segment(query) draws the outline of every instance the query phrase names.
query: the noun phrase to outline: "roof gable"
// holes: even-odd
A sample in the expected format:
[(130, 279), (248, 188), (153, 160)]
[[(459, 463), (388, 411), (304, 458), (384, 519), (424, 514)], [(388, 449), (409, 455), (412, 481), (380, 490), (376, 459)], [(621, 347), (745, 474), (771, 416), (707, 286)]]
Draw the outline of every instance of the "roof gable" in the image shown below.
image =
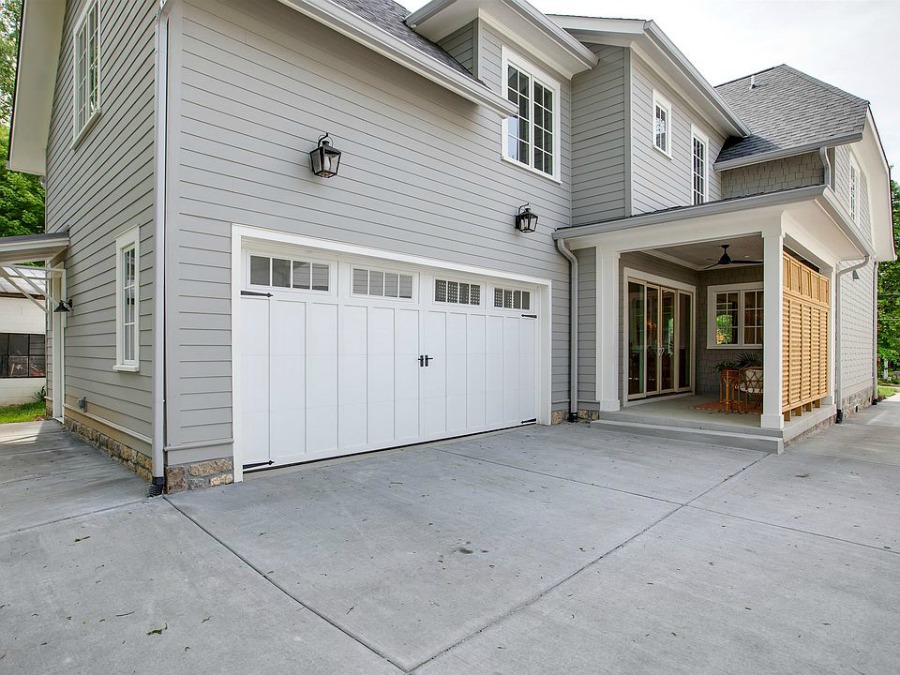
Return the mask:
[(751, 135), (741, 139), (731, 139), (723, 148), (716, 162), (717, 169), (745, 163), (755, 157), (782, 154), (794, 154), (826, 145), (832, 145), (860, 140), (864, 131), (869, 104), (865, 100), (843, 91), (786, 65), (781, 65), (717, 86), (716, 90), (750, 128)]

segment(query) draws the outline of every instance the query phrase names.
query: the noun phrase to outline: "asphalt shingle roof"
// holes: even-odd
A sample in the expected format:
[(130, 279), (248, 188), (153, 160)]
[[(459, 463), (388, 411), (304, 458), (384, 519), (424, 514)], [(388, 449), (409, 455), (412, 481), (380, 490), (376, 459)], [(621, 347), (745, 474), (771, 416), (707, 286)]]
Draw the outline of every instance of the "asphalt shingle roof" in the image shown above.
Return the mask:
[(716, 90), (753, 133), (748, 138), (728, 140), (716, 160), (721, 162), (755, 155), (816, 144), (863, 132), (869, 102), (785, 65), (780, 65), (755, 74), (755, 87), (750, 89), (750, 76), (719, 85)]
[(479, 81), (446, 51), (436, 44), (418, 34), (405, 23), (405, 19), (410, 13), (405, 7), (391, 0), (331, 0), (336, 4), (346, 9), (443, 64), (448, 66), (475, 81)]

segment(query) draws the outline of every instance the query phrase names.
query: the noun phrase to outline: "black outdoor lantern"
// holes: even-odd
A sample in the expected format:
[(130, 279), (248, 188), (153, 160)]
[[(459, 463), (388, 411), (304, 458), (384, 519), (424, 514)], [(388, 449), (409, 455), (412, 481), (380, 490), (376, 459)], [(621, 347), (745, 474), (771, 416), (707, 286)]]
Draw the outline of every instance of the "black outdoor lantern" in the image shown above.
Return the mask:
[(515, 218), (515, 225), (518, 230), (525, 233), (534, 232), (538, 221), (538, 216), (531, 211), (530, 204), (526, 203), (520, 207), (518, 213)]
[(319, 139), (317, 148), (310, 152), (311, 166), (313, 173), (320, 177), (329, 178), (338, 174), (341, 156), (341, 152), (332, 146), (330, 141), (330, 137), (327, 133)]
[(73, 305), (73, 299), (64, 300), (66, 299), (61, 299), (57, 307), (53, 311), (56, 313), (68, 313), (72, 311)]

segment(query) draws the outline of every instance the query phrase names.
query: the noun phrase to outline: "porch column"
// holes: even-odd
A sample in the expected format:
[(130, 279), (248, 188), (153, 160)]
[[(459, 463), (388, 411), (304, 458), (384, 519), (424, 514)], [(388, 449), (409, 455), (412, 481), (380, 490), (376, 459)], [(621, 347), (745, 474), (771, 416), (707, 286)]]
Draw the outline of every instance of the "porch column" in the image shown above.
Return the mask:
[(827, 370), (828, 386), (828, 395), (822, 399), (822, 404), (827, 406), (836, 404), (836, 393), (835, 389), (836, 385), (835, 372), (835, 330), (836, 326), (835, 315), (835, 307), (836, 293), (835, 286), (839, 281), (835, 267), (819, 270), (828, 277), (829, 289), (829, 306), (830, 310), (827, 332), (828, 358)]
[(762, 411), (760, 426), (764, 428), (781, 429), (785, 426), (782, 412), (783, 365), (782, 360), (783, 346), (782, 342), (783, 268), (782, 256), (784, 234), (779, 222), (779, 226), (763, 232), (764, 264), (764, 326), (763, 359), (764, 377)]
[(619, 281), (619, 251), (605, 251), (598, 248), (596, 257), (597, 271), (597, 364), (597, 397), (601, 411), (616, 411), (620, 409), (619, 388), (619, 314), (620, 310)]

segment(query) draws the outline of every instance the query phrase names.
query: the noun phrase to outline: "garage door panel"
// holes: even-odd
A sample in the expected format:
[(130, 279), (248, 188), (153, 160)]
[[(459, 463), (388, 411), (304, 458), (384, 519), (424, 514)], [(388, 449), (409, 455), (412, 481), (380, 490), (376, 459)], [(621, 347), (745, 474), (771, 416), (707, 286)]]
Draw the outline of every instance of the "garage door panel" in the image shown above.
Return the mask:
[(506, 317), (503, 323), (503, 417), (506, 423), (516, 423), (521, 421), (520, 412), (520, 356), (519, 352), (520, 342), (520, 329), (521, 319)]
[(241, 325), (241, 344), (242, 348), (241, 369), (241, 392), (242, 416), (241, 421), (244, 439), (248, 439), (244, 449), (244, 463), (251, 464), (269, 461), (269, 433), (269, 337), (268, 333), (269, 315), (269, 304), (266, 298), (246, 297), (241, 299), (244, 320)]
[(486, 345), (486, 422), (488, 426), (498, 426), (504, 422), (503, 411), (503, 317), (491, 316), (487, 318)]

